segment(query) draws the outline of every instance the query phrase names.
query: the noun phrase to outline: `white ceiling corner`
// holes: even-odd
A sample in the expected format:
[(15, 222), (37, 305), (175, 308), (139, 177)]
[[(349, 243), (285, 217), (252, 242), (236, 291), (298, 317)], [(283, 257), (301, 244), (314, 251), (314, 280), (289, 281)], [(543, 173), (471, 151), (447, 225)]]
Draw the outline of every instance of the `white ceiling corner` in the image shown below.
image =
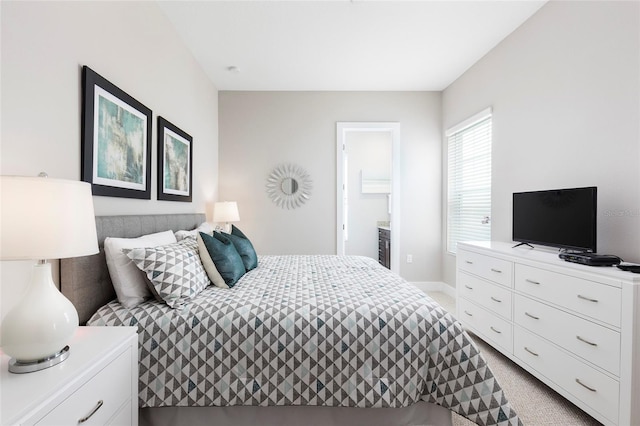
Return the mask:
[[(157, 2), (189, 49), (219, 90), (366, 91), (439, 91), (445, 88), (544, 5), (544, 0), (520, 1), (288, 1), (199, 1), (183, 0)], [(234, 73), (229, 67), (237, 67)]]

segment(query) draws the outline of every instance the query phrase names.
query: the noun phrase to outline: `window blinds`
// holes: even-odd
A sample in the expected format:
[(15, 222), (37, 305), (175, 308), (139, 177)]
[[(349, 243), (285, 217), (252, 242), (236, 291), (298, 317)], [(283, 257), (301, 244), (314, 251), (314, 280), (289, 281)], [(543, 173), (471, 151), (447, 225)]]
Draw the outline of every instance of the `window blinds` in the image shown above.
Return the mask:
[(447, 250), (452, 253), (456, 253), (457, 241), (486, 241), (491, 239), (491, 226), (488, 219), (491, 214), (491, 149), (492, 143), (491, 110), (487, 109), (446, 132), (448, 143), (448, 203), (447, 226)]

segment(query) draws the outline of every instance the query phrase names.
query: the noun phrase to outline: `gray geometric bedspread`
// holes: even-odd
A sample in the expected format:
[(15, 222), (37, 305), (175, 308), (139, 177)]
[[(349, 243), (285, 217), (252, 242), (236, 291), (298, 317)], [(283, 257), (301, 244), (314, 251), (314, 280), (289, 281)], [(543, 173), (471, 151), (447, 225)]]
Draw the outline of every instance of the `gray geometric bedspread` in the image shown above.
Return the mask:
[(139, 332), (139, 395), (141, 407), (176, 406), (279, 405), (310, 405), (364, 407), (404, 407), (423, 400), (444, 406), (479, 424), (521, 424), (482, 356), (459, 323), (428, 296), (372, 259), (364, 257), (303, 256), (260, 256), (258, 268), (249, 272), (230, 290), (210, 286), (178, 311), (152, 300), (129, 310), (114, 301), (103, 307), (89, 320), (89, 325), (137, 325)]

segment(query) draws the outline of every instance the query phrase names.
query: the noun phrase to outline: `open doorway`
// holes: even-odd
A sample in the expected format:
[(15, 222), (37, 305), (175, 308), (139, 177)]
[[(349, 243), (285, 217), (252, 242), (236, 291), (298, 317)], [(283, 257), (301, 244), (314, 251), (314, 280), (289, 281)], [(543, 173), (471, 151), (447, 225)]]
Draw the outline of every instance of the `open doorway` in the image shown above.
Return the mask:
[(400, 188), (399, 167), (400, 124), (384, 122), (337, 122), (337, 255), (361, 255), (379, 259), (379, 228), (385, 228), (390, 236), (390, 269), (395, 272), (399, 272), (399, 237), (400, 221), (399, 192)]

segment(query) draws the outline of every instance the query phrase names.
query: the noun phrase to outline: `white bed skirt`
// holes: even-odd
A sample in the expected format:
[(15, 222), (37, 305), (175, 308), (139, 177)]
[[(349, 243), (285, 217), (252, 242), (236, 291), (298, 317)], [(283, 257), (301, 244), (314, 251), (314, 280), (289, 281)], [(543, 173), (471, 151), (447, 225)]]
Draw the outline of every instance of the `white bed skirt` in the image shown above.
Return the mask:
[(362, 408), (299, 406), (270, 406), (266, 407), (244, 406), (218, 407), (172, 407), (142, 408), (139, 412), (139, 426), (172, 426), (195, 425), (230, 426), (353, 426), (363, 425), (372, 426), (452, 426), (451, 414), (449, 410), (437, 405), (421, 401), (411, 406), (403, 408)]

